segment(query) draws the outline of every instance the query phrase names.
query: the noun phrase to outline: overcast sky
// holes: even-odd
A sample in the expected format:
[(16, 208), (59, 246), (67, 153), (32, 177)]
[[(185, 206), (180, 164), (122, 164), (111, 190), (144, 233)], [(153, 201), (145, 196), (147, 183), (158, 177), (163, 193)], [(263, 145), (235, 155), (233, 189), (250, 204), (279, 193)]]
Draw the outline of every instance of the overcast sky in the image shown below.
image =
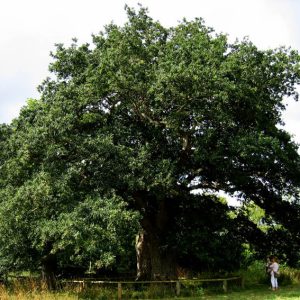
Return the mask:
[[(190, 20), (201, 16), (208, 26), (212, 27), (218, 32), (227, 33), (232, 41), (247, 36), (261, 49), (289, 46), (300, 51), (300, 0), (141, 0), (137, 1), (127, 0), (1, 0), (0, 25), (0, 123), (8, 123), (17, 116), (21, 107), (26, 103), (26, 99), (39, 97), (36, 88), (48, 74), (48, 66), (51, 61), (49, 54), (54, 48), (54, 43), (64, 43), (68, 45), (73, 37), (77, 37), (80, 43), (91, 42), (91, 34), (96, 34), (104, 28), (102, 27), (112, 21), (117, 24), (123, 24), (126, 20), (124, 9), (125, 3), (136, 8), (138, 2), (149, 8), (149, 13), (155, 20), (159, 20), (164, 26), (173, 26), (185, 17)], [(300, 103), (291, 102), (284, 116), (287, 130), (293, 134), (296, 142), (300, 143)]]

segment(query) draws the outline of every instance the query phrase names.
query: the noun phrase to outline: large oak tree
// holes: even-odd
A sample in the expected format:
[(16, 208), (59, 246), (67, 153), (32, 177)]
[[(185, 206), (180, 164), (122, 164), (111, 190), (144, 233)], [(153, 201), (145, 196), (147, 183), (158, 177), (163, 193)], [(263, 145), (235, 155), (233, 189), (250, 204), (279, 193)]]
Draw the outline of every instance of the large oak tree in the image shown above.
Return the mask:
[[(15, 257), (24, 255), (24, 251), (33, 251), (47, 260), (52, 255), (73, 253), (75, 259), (83, 259), (86, 252), (96, 262), (96, 255), (105, 261), (112, 250), (102, 246), (110, 243), (119, 250), (122, 244), (115, 235), (105, 235), (104, 227), (112, 233), (120, 232), (119, 239), (124, 239), (123, 227), (137, 218), (133, 211), (139, 212), (140, 228), (137, 244), (137, 264), (138, 278), (176, 277), (177, 250), (170, 237), (174, 232), (174, 222), (179, 222), (178, 213), (183, 204), (221, 190), (238, 197), (243, 201), (251, 199), (279, 222), (299, 233), (293, 224), (300, 217), (297, 203), (300, 180), (299, 157), (296, 144), (281, 126), (285, 97), (298, 98), (296, 87), (300, 80), (299, 56), (297, 52), (289, 49), (260, 50), (247, 39), (229, 44), (226, 35), (216, 33), (199, 18), (191, 22), (184, 20), (173, 28), (166, 28), (148, 16), (147, 10), (142, 8), (137, 12), (127, 7), (128, 21), (124, 26), (108, 25), (104, 31), (93, 37), (93, 45), (77, 45), (76, 41), (69, 47), (59, 44), (52, 56), (54, 60), (50, 67), (52, 77), (45, 80), (40, 87), (41, 99), (30, 102), (12, 124), (7, 150), (10, 155), (2, 165), (0, 222), (7, 225), (0, 232), (0, 256), (6, 257), (15, 244), (26, 244), (28, 248), (16, 247)], [(110, 219), (101, 209), (107, 206), (112, 212), (114, 207), (118, 208)], [(15, 235), (16, 243), (8, 243), (7, 232)], [(99, 247), (100, 252), (86, 244), (89, 239)], [(286, 195), (291, 195), (295, 200), (289, 202), (282, 199)], [(191, 192), (197, 189), (202, 192), (191, 197)], [(15, 228), (14, 217), (18, 218), (17, 222), (21, 228)], [(180, 218), (189, 218), (189, 214), (182, 214)], [(4, 221), (10, 214), (9, 223)], [(195, 226), (194, 231), (202, 231)], [(85, 229), (92, 232), (91, 237)]]

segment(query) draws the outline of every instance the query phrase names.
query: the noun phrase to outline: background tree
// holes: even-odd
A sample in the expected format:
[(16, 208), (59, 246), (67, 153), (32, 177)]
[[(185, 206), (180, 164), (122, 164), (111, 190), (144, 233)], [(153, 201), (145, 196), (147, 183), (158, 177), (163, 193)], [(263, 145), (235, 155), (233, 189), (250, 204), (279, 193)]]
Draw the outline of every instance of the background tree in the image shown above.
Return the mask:
[[(130, 209), (140, 214), (140, 228), (137, 247), (137, 260), (138, 278), (175, 278), (178, 253), (171, 242), (181, 205), (202, 197), (191, 196), (191, 192), (198, 189), (207, 194), (222, 190), (245, 201), (252, 200), (285, 226), (298, 235), (294, 222), (299, 219), (298, 197), (299, 175), (299, 158), (297, 147), (287, 132), (280, 128), (284, 97), (299, 97), (295, 88), (300, 79), (299, 56), (296, 51), (283, 48), (264, 51), (257, 49), (248, 39), (229, 44), (226, 35), (217, 34), (200, 19), (189, 22), (184, 20), (176, 27), (166, 28), (151, 19), (143, 7), (137, 12), (127, 7), (128, 21), (122, 28), (111, 23), (98, 35), (93, 37), (93, 48), (86, 44), (78, 47), (75, 39), (70, 47), (59, 44), (52, 55), (54, 61), (49, 68), (53, 75), (40, 86), (41, 99), (30, 103), (13, 125), (16, 132), (10, 139), (11, 157), (4, 164), (5, 183), (2, 197), (3, 207), (0, 213), (1, 224), (7, 215), (29, 225), (15, 230), (13, 222), (7, 222), (8, 230), (21, 232), (19, 240), (35, 247), (42, 245), (47, 254), (62, 252), (90, 253), (88, 247), (77, 252), (76, 240), (65, 234), (65, 218), (70, 218), (70, 223), (97, 224), (92, 238), (97, 245), (97, 233), (103, 226), (101, 222), (111, 213), (96, 213), (94, 223), (89, 221), (89, 213), (105, 205), (112, 209), (116, 200), (121, 206), (122, 218), (136, 220)], [(26, 190), (38, 191), (37, 186), (46, 183), (46, 187), (38, 198), (47, 206), (41, 205), (32, 213), (43, 212), (36, 217), (29, 212), (30, 198)], [(7, 257), (5, 231), (1, 235), (0, 254), (4, 261)], [(124, 238), (124, 223), (113, 218), (114, 230), (121, 230), (120, 240)], [(213, 204), (205, 200), (206, 210), (214, 216)], [(283, 201), (283, 195), (292, 195), (296, 199), (294, 203)], [(197, 222), (192, 229), (199, 232), (204, 223)], [(86, 236), (82, 225), (77, 236)], [(184, 225), (189, 215), (182, 214)], [(112, 239), (117, 245), (123, 241)]]

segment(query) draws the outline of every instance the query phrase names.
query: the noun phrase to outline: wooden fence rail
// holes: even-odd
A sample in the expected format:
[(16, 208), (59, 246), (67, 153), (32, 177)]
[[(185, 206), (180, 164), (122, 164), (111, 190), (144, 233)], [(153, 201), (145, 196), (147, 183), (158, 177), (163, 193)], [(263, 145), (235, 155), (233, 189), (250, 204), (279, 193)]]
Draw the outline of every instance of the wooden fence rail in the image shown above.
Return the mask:
[(80, 284), (81, 289), (84, 289), (86, 286), (86, 284), (113, 284), (117, 285), (118, 296), (118, 300), (122, 300), (122, 286), (126, 285), (127, 284), (150, 284), (173, 283), (175, 284), (176, 292), (176, 296), (180, 296), (181, 287), (184, 283), (199, 282), (221, 282), (223, 283), (222, 287), (225, 294), (228, 290), (228, 282), (231, 281), (240, 281), (241, 283), (241, 287), (244, 288), (244, 278), (241, 276), (237, 276), (235, 277), (226, 278), (206, 279), (183, 279), (163, 281), (117, 281), (95, 280), (63, 280), (60, 282), (65, 283), (71, 283)]

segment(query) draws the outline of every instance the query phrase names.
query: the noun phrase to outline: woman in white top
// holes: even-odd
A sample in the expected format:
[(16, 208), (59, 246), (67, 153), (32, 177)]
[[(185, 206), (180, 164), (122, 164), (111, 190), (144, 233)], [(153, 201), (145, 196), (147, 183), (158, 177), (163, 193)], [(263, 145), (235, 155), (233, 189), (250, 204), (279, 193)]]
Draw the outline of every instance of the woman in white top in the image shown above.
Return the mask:
[(271, 257), (270, 260), (271, 260), (271, 264), (269, 266), (270, 276), (271, 274), (271, 280), (272, 290), (277, 290), (278, 288), (278, 281), (276, 276), (275, 278), (275, 273), (278, 273), (279, 267), (279, 263), (278, 265), (276, 257)]

